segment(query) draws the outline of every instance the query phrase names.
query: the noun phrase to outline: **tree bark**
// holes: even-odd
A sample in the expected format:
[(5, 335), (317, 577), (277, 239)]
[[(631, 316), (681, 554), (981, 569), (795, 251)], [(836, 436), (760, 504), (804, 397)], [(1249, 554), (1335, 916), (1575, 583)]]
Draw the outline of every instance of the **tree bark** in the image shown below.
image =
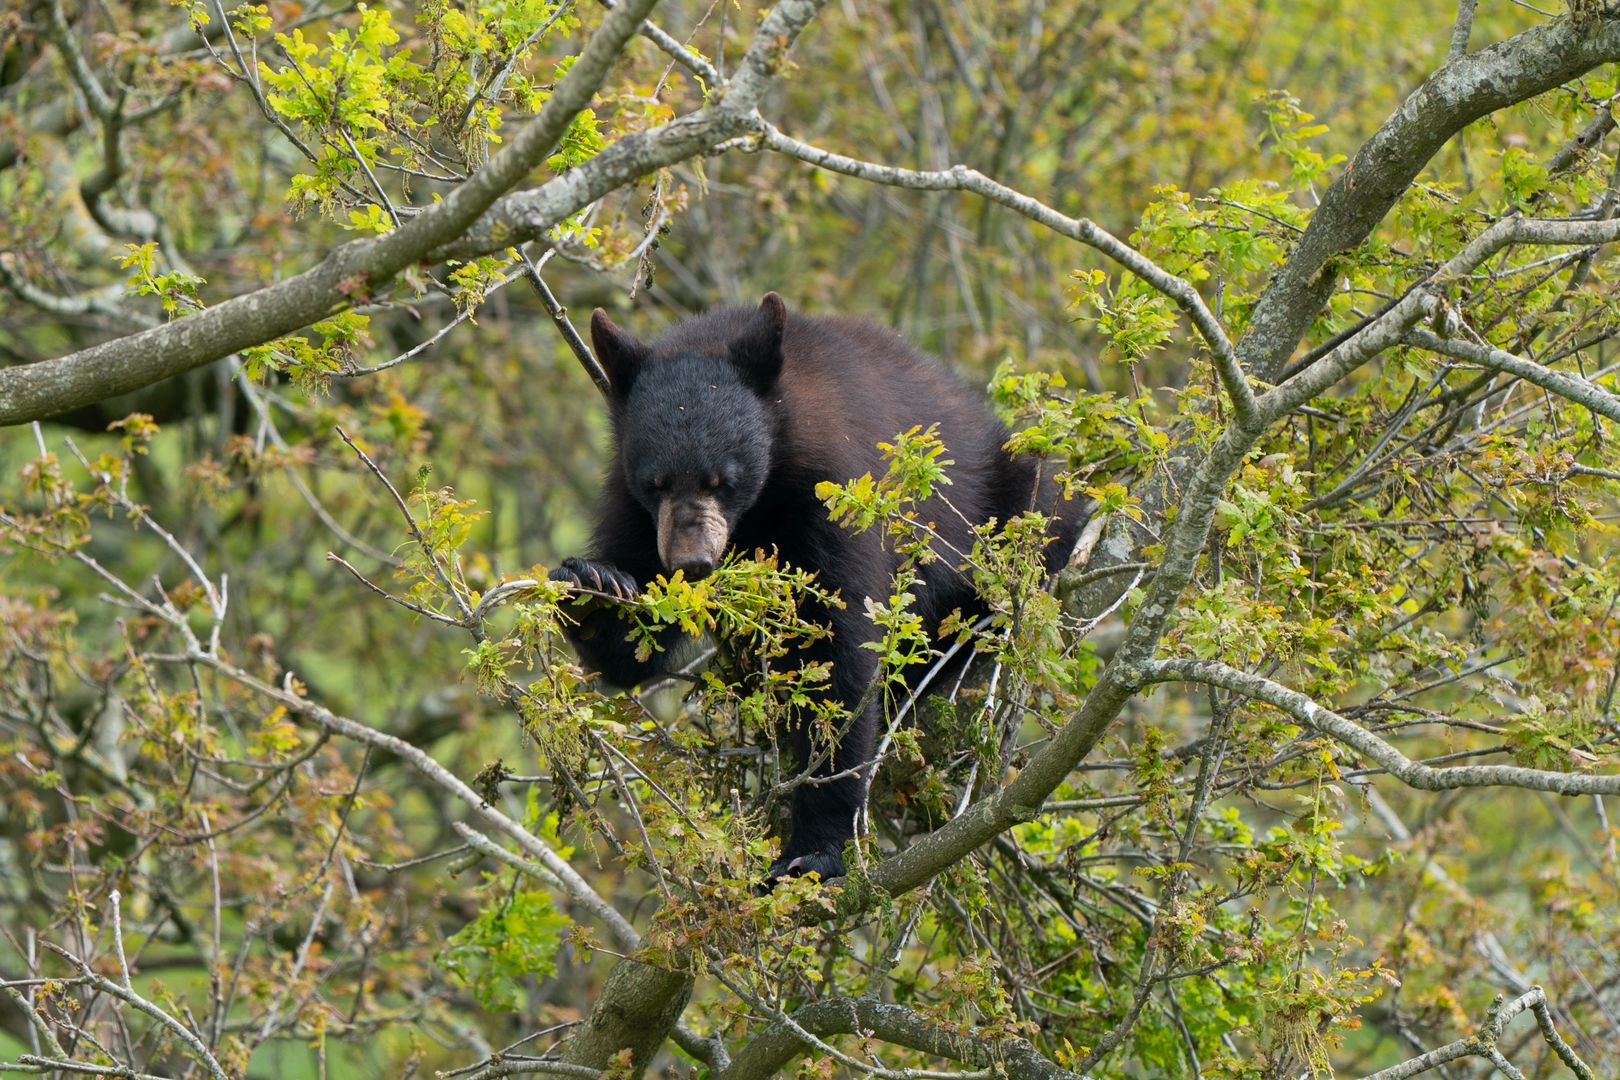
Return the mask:
[(606, 1070), (626, 1050), (630, 1055), (630, 1069), (615, 1075), (639, 1078), (669, 1035), (687, 1004), (693, 985), (692, 977), (630, 959), (618, 961), (604, 984), (586, 1024), (562, 1046), (561, 1057), (564, 1062)]

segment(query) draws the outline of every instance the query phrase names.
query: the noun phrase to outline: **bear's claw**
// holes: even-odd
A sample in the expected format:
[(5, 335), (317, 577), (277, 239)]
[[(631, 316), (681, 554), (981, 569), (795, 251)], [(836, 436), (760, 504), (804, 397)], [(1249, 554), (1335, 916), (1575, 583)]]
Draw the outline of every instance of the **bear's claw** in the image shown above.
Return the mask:
[(840, 851), (812, 851), (801, 853), (784, 853), (771, 867), (767, 873), (765, 884), (768, 888), (785, 879), (807, 875), (812, 872), (817, 873), (823, 883), (845, 876), (846, 870)]
[(610, 565), (586, 559), (570, 557), (550, 573), (551, 580), (564, 582), (577, 588), (590, 589), (622, 601), (634, 600), (641, 590), (632, 576)]

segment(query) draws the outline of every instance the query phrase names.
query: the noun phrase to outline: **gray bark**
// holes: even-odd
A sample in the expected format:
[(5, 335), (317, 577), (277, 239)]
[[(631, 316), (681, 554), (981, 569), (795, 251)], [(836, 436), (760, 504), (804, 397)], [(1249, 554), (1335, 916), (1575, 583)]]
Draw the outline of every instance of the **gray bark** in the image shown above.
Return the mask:
[(1081, 1075), (1061, 1068), (1034, 1049), (1029, 1043), (1018, 1039), (993, 1039), (968, 1033), (951, 1033), (904, 1007), (861, 997), (814, 1002), (791, 1013), (792, 1026), (781, 1021), (763, 1030), (733, 1060), (729, 1066), (716, 1074), (716, 1080), (762, 1080), (780, 1075), (789, 1063), (810, 1048), (794, 1027), (817, 1037), (866, 1032), (885, 1042), (920, 1050), (931, 1055), (978, 1066), (1000, 1066), (1012, 1080), (1085, 1080)]
[(610, 14), (537, 117), (477, 174), (393, 234), (341, 245), (313, 268), (279, 284), (228, 300), (186, 318), (45, 362), (0, 370), (0, 425), (24, 423), (130, 391), (297, 330), (349, 305), (347, 295), (381, 290), (398, 272), (461, 235), (498, 197), (512, 188), (553, 149), (580, 110), (586, 107), (656, 0), (627, 0)]
[(614, 1075), (640, 1077), (677, 1022), (688, 1001), (693, 984), (691, 976), (627, 959), (619, 961), (610, 973), (585, 1025), (562, 1046), (561, 1057), (564, 1062), (605, 1070), (625, 1050), (631, 1051), (631, 1068)]
[(0, 370), (0, 426), (25, 423), (138, 388), (298, 330), (349, 305), (352, 296), (382, 291), (400, 270), (422, 260), (485, 253), (530, 239), (589, 203), (651, 171), (701, 153), (740, 131), (773, 77), (786, 50), (820, 7), (820, 0), (786, 0), (770, 11), (739, 69), (714, 103), (657, 129), (620, 139), (597, 157), (531, 192), (508, 194), (552, 150), (576, 114), (588, 104), (655, 0), (623, 0), (613, 10), (542, 110), (483, 170), (392, 234), (342, 245), (311, 269), (285, 281), (221, 303), (174, 322), (47, 361)]
[(1237, 348), (1245, 370), (1264, 382), (1274, 381), (1340, 278), (1331, 261), (1365, 240), (1424, 166), (1455, 134), (1480, 117), (1563, 84), (1602, 64), (1620, 59), (1620, 15), (1608, 13), (1578, 22), (1566, 16), (1447, 63), (1417, 88), (1359, 150), (1326, 193), (1304, 233), (1257, 303), (1248, 332)]
[(1221, 687), (1243, 697), (1262, 701), (1283, 711), (1304, 725), (1337, 741), (1379, 765), (1412, 789), (1436, 791), (1473, 787), (1516, 787), (1567, 795), (1620, 795), (1620, 776), (1557, 772), (1508, 765), (1472, 765), (1435, 768), (1410, 760), (1396, 748), (1368, 730), (1312, 700), (1308, 696), (1273, 681), (1215, 661), (1179, 659), (1152, 662), (1145, 673), (1150, 681), (1187, 681)]

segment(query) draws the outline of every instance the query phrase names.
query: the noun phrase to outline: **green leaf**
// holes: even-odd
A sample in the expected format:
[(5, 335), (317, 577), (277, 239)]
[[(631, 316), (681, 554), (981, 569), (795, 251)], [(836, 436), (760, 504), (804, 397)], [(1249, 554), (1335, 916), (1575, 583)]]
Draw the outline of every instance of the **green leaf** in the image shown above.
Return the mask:
[(444, 968), (463, 981), (485, 1009), (505, 1011), (519, 1011), (525, 979), (555, 974), (555, 957), (565, 930), (573, 924), (568, 917), (556, 911), (549, 894), (538, 891), (519, 891), (509, 899), (480, 913), (478, 917), (450, 938), (439, 957)]

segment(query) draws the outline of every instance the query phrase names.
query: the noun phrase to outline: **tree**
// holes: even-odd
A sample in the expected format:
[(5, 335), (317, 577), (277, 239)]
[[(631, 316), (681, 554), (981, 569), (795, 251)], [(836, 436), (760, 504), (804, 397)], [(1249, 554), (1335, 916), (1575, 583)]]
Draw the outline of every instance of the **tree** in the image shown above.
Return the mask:
[[(1584, 2), (1557, 16), (1464, 0), (1446, 23), (1396, 7), (925, 3), (883, 8), (498, 2), (345, 9), (190, 0), (177, 10), (36, 0), (11, 13), (0, 73), (3, 224), (0, 407), (11, 486), (0, 493), (0, 928), (0, 1070), (57, 1075), (528, 1075), (1245, 1076), (1606, 1073), (1620, 1066), (1620, 832), (1613, 827), (1620, 572), (1607, 556), (1620, 493), (1612, 285), (1620, 175), (1611, 143), (1620, 11)], [(929, 430), (895, 434), (885, 474), (826, 485), (827, 509), (849, 528), (882, 528), (914, 558), (962, 561), (993, 611), (935, 646), (907, 612), (905, 576), (889, 597), (858, 598), (884, 631), (878, 682), (891, 716), (850, 877), (757, 889), (791, 773), (774, 744), (780, 716), (818, 673), (776, 673), (768, 661), (817, 628), (797, 608), (816, 582), (766, 552), (740, 553), (704, 582), (660, 581), (631, 606), (648, 639), (672, 624), (714, 641), (679, 677), (625, 696), (600, 693), (561, 644), (561, 589), (539, 566), (577, 543), (601, 427), (581, 374), (601, 377), (567, 310), (624, 297), (674, 313), (777, 288), (805, 307), (884, 314), (964, 367), (982, 371), (1022, 450), (1047, 456), (1095, 511), (1064, 573), (1042, 581), (1037, 519), (945, 553), (911, 511), (951, 453)]]

